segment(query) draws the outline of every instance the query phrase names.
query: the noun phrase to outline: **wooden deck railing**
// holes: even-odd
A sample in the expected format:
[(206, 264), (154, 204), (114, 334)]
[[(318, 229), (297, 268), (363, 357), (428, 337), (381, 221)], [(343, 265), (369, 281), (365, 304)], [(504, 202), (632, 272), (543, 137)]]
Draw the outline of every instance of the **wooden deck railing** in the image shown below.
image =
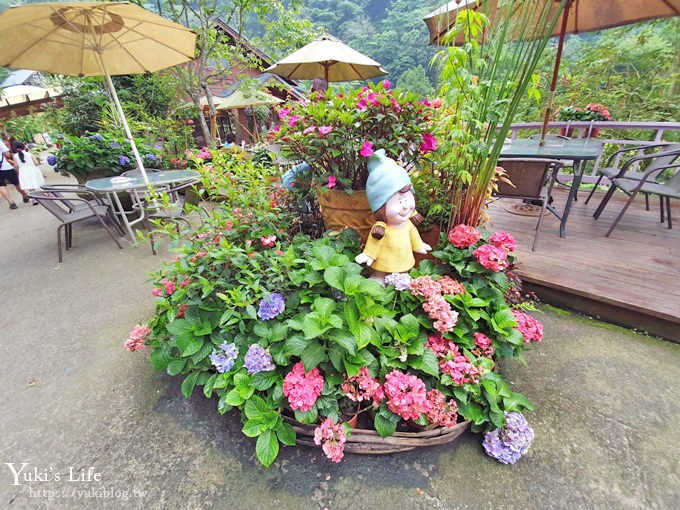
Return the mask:
[[(670, 138), (674, 141), (680, 141), (680, 122), (625, 122), (603, 121), (589, 121), (585, 122), (552, 122), (548, 124), (548, 131), (556, 134), (560, 129), (573, 130), (572, 138), (589, 138), (595, 129), (599, 129), (601, 134), (604, 129), (610, 136), (613, 131), (617, 138), (606, 138), (600, 135), (596, 138), (604, 144), (619, 146), (613, 150), (606, 152), (610, 154), (619, 149), (628, 147), (652, 145), (665, 142), (665, 137), (669, 132), (673, 133)], [(532, 123), (514, 123), (511, 127), (511, 138), (524, 138), (540, 132), (542, 125), (541, 121)], [(606, 161), (608, 157), (603, 151), (595, 161), (593, 165), (588, 165), (585, 170), (582, 182), (596, 182), (598, 175), (598, 170)], [(643, 140), (638, 137), (640, 129), (649, 135)], [(561, 174), (566, 181), (571, 178), (571, 174)], [(632, 138), (633, 133), (639, 138)], [(616, 163), (620, 162), (620, 156)], [(602, 183), (607, 184), (608, 180)]]

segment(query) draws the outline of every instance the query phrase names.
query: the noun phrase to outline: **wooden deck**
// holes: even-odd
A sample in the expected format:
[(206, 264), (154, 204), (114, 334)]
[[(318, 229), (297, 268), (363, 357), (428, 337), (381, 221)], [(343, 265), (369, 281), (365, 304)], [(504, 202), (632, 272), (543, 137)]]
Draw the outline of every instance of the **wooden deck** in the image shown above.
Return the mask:
[[(531, 249), (537, 217), (525, 216), (509, 213), (506, 206), (518, 202), (505, 199), (493, 203), (489, 210), (492, 230), (504, 230), (514, 235), (518, 243), (516, 272), (522, 277), (528, 290), (532, 290), (545, 302), (571, 309), (614, 323), (680, 342), (680, 202), (673, 201), (673, 230), (660, 223), (658, 198), (652, 197), (649, 211), (645, 211), (643, 196), (636, 199), (609, 238), (605, 237), (605, 233), (621, 209), (625, 198), (622, 194), (613, 198), (597, 222), (592, 216), (604, 193), (596, 193), (588, 205), (583, 204), (588, 193), (581, 189), (578, 201), (573, 204), (567, 225), (567, 236), (563, 240), (559, 236), (559, 220), (550, 213), (546, 213), (535, 253)], [(567, 192), (562, 186), (554, 191), (555, 206), (559, 211), (563, 208)]]

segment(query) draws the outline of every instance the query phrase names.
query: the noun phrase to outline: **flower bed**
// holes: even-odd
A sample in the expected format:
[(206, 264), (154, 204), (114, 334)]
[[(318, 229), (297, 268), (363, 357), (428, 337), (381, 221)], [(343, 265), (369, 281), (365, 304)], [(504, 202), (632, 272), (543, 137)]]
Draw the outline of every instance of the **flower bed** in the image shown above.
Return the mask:
[[(495, 430), (496, 438), (489, 452), (497, 453), (506, 447), (500, 432), (509, 413), (533, 408), (526, 397), (512, 390), (494, 369), (501, 358), (519, 358), (531, 341), (541, 341), (543, 328), (532, 317), (508, 305), (505, 298), (516, 293), (507, 274), (515, 244), (510, 236), (459, 225), (450, 232), (445, 248), (434, 253), (441, 265), (426, 261), (408, 274), (388, 275), (386, 287), (362, 275), (362, 267), (352, 261), (360, 249), (357, 233), (351, 230), (316, 240), (300, 235), (289, 240), (282, 230), (275, 230), (276, 199), (261, 216), (225, 208), (214, 211), (179, 249), (179, 255), (155, 274), (156, 314), (148, 324), (135, 326), (125, 346), (132, 351), (150, 345), (152, 368), (185, 378), (180, 389), (187, 398), (199, 386), (206, 397), (215, 397), (220, 414), (238, 408), (243, 420), (243, 434), (256, 439), (257, 458), (267, 467), (275, 460), (280, 446), (306, 442), (299, 427), (314, 427), (313, 438), (332, 461), (340, 461), (354, 429), (348, 424), (355, 413), (376, 432), (375, 438), (393, 438), (438, 428), (460, 430), (469, 422), (473, 431)], [(429, 435), (445, 436), (446, 430), (436, 430)], [(286, 415), (299, 424), (294, 427)]]

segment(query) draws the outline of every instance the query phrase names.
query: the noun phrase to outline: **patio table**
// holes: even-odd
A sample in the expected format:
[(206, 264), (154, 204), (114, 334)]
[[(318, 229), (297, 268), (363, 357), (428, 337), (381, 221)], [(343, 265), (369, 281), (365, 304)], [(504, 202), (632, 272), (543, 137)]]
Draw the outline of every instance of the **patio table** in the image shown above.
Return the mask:
[(513, 139), (509, 144), (505, 144), (500, 153), (501, 158), (543, 158), (565, 160), (572, 160), (574, 175), (565, 206), (560, 218), (560, 238), (566, 237), (566, 224), (572, 204), (576, 196), (583, 174), (586, 162), (597, 158), (602, 150), (602, 142), (592, 139), (546, 140), (543, 146), (538, 139)]
[(145, 183), (142, 175), (122, 176), (115, 176), (96, 179), (88, 181), (85, 183), (86, 188), (99, 193), (105, 193), (111, 196), (118, 212), (132, 240), (134, 240), (135, 236), (131, 226), (144, 220), (144, 208), (139, 208), (140, 216), (132, 220), (128, 219), (129, 211), (125, 211), (121, 203), (118, 193), (151, 187), (157, 188), (165, 185), (186, 182), (199, 179), (199, 173), (192, 170), (167, 170), (169, 171), (156, 172), (147, 174), (149, 184)]

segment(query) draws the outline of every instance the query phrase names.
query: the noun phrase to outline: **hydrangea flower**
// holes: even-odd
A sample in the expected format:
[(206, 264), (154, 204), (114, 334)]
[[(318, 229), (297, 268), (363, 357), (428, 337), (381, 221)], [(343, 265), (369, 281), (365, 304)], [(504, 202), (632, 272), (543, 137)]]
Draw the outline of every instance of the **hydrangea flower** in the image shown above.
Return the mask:
[(486, 434), (483, 443), (484, 448), (487, 454), (505, 464), (513, 464), (522, 457), (521, 456), (527, 453), (534, 439), (534, 432), (528, 424), (525, 418), (521, 413), (516, 412), (506, 413), (505, 412), (506, 419), (504, 425)]
[(461, 249), (465, 249), (477, 243), (481, 238), (481, 232), (475, 228), (464, 224), (459, 224), (450, 231), (448, 235), (449, 240), (453, 246)]
[(367, 367), (362, 367), (357, 375), (350, 378), (345, 377), (344, 381), (341, 385), (341, 389), (348, 398), (354, 402), (358, 402), (367, 401), (371, 399), (374, 401), (374, 407), (377, 407), (379, 402), (383, 401), (385, 397), (383, 388), (379, 381), (371, 377)]
[(228, 343), (225, 341), (219, 346), (219, 350), (213, 350), (209, 357), (211, 362), (219, 373), (224, 373), (232, 369), (238, 354), (238, 349), (234, 343)]
[(424, 382), (415, 375), (405, 374), (398, 370), (394, 370), (385, 376), (384, 392), (388, 400), (387, 401), (388, 408), (394, 413), (405, 419), (417, 420), (422, 414), (428, 412), (430, 408), (430, 404), (427, 398), (427, 391)]
[(543, 339), (544, 333), (542, 324), (530, 315), (518, 310), (513, 309), (512, 312), (518, 324), (516, 328), (523, 334), (525, 343), (528, 343), (532, 341), (539, 342)]
[(392, 273), (385, 276), (385, 284), (394, 286), (396, 290), (401, 291), (410, 289), (410, 286), (413, 279), (408, 273)]
[(457, 412), (458, 410), (455, 400), (451, 399), (446, 402), (446, 396), (437, 389), (432, 389), (427, 392), (427, 398), (430, 405), (430, 409), (426, 413), (427, 418), (430, 423), (446, 427), (452, 427), (456, 425), (458, 416)]
[(130, 163), (130, 159), (126, 156), (124, 155), (120, 155), (118, 160), (120, 166), (124, 166)]
[(473, 255), (482, 266), (495, 272), (501, 271), (507, 268), (509, 264), (507, 260), (507, 251), (491, 244), (484, 244), (473, 251)]
[(516, 248), (516, 242), (513, 236), (505, 232), (500, 231), (490, 235), (489, 242), (495, 246), (503, 249), (509, 252), (513, 252)]
[(155, 162), (157, 158), (153, 154), (149, 153), (145, 155), (145, 157), (146, 159), (151, 162)]
[(257, 314), (262, 320), (269, 320), (274, 318), (281, 314), (285, 309), (285, 302), (283, 296), (277, 292), (264, 297), (260, 302)]
[(476, 346), (479, 350), (479, 354), (489, 357), (493, 355), (495, 351), (490, 338), (482, 333), (476, 332), (474, 334), (474, 341)]
[(55, 155), (51, 154), (47, 156), (47, 161), (50, 166), (53, 166), (57, 164), (57, 159)]
[(322, 424), (314, 430), (314, 441), (318, 446), (323, 444), (322, 448), (327, 457), (334, 462), (340, 462), (344, 454), (344, 445), (346, 441), (346, 433), (342, 424), (335, 424), (333, 418), (329, 417), (324, 420)]
[(103, 136), (101, 134), (97, 133), (93, 135), (92, 134), (92, 138), (96, 140), (97, 141), (101, 141), (103, 140)]
[(246, 353), (244, 361), (244, 366), (249, 374), (253, 375), (259, 372), (273, 370), (275, 367), (272, 357), (269, 352), (258, 344), (252, 344)]
[(145, 339), (147, 335), (152, 331), (146, 324), (142, 325), (137, 325), (133, 327), (129, 334), (129, 338), (124, 343), (125, 348), (131, 352), (134, 352), (141, 349), (145, 347)]
[(283, 384), (283, 393), (288, 399), (291, 409), (303, 412), (311, 410), (315, 403), (323, 388), (324, 381), (317, 367), (306, 373), (302, 362), (299, 362), (294, 365), (292, 370), (285, 376)]
[(115, 149), (116, 148), (120, 148), (122, 147), (121, 144), (115, 141), (113, 141), (110, 143), (110, 147)]

